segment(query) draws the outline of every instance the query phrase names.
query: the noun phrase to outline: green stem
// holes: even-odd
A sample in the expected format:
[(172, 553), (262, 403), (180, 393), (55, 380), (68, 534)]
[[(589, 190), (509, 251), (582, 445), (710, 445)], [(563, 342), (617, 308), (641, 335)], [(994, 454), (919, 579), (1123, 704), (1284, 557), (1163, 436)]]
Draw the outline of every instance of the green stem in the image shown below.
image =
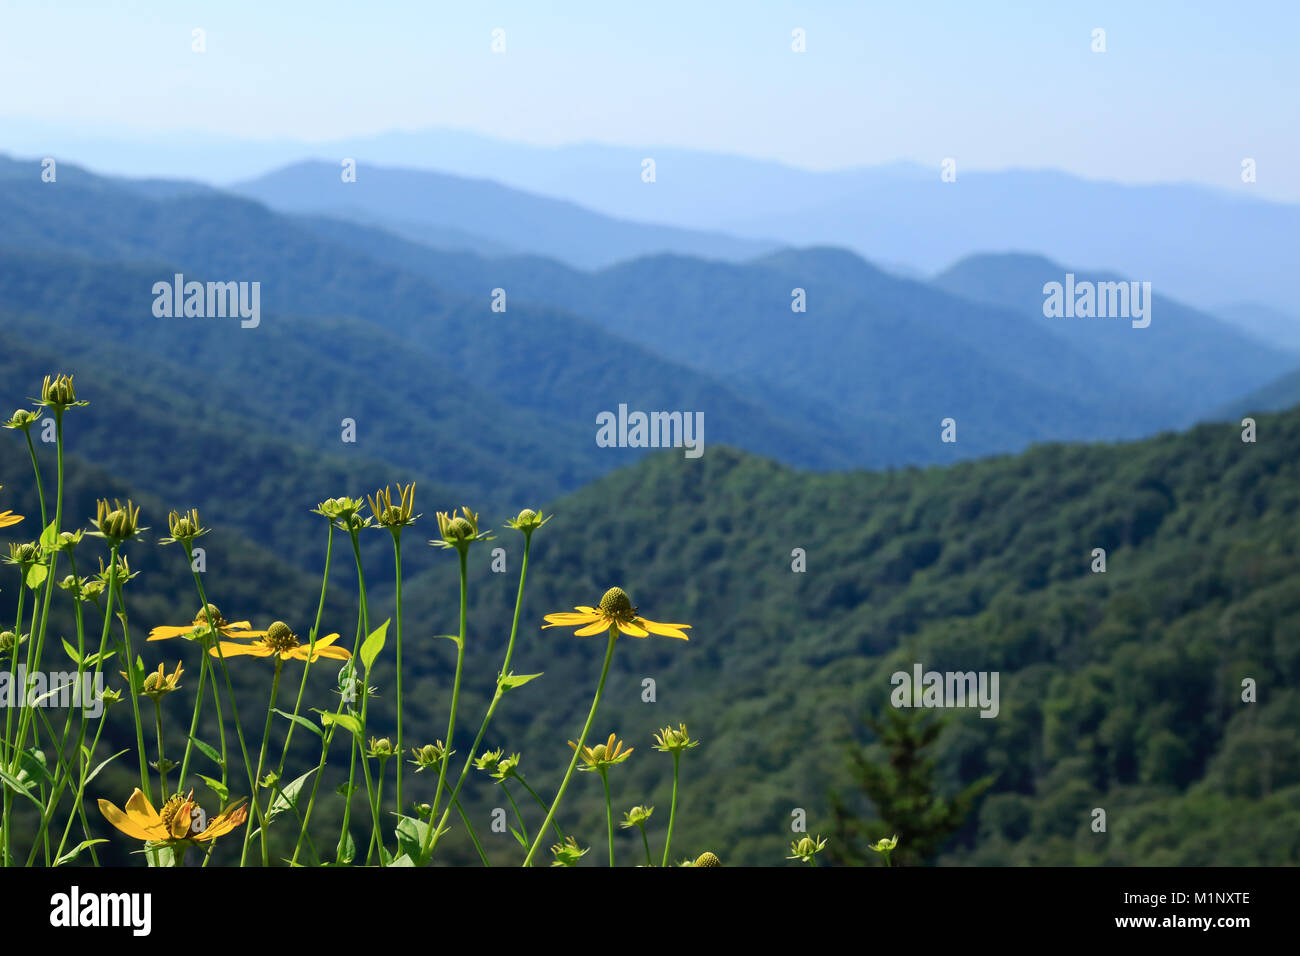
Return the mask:
[(648, 867), (653, 867), (653, 864), (645, 826), (644, 823), (639, 824), (639, 828), (643, 837), (643, 841)]
[(607, 771), (601, 769), (600, 774), (604, 790), (607, 813), (607, 829), (610, 867), (614, 867), (615, 863), (614, 856), (612, 806), (610, 792), (607, 775)]
[[(274, 709), (277, 702), (279, 688), (283, 667), (283, 658), (277, 653), (274, 658), (274, 670), (272, 686), (264, 727), (264, 732), (252, 789), (251, 803), (259, 807), (259, 814), (263, 821), (260, 830), (263, 868), (269, 865), (268, 839), (265, 814), (260, 812), (260, 788), (264, 770)], [(246, 826), (240, 863), (246, 856), (252, 829)]]
[(403, 606), (402, 589), (402, 564), (400, 540), (401, 528), (397, 527), (392, 531), (395, 561), (396, 678), (397, 712), (396, 733), (397, 737), (396, 786), (396, 803), (398, 814), (404, 813), (403, 790), (404, 737), (403, 732), (403, 668), (402, 661), (403, 639), (402, 610)]
[(603, 692), (618, 634), (617, 625), (610, 627), (608, 645), (599, 681), (587, 719), (576, 746), (570, 764), (538, 835), (524, 861), (522, 866), (529, 867), (544, 837), (545, 830), (551, 823), (567, 788), (594, 720)]
[[(327, 590), (332, 558), (332, 546), (334, 526), (332, 520), (328, 525), (327, 549), (317, 614), (309, 638), (309, 654), (304, 669), (293, 713), (295, 717), (299, 715), (312, 662), (311, 657), (319, 632)], [(282, 778), (293, 733), (297, 722), (290, 720), (281, 756), (277, 769), (277, 776)]]
[[(540, 796), (526, 781), (523, 777), (516, 772), (513, 776), (527, 791), (535, 800), (544, 812), (548, 809), (547, 805)], [(563, 833), (557, 822), (553, 820), (551, 824), (559, 841), (563, 843), (565, 838)], [(544, 824), (542, 829), (544, 833)]]
[(673, 785), (669, 820), (662, 866), (667, 867), (669, 858), (671, 842), (677, 805), (679, 764), (680, 752), (673, 751)]
[(427, 859), (432, 850), (438, 828), (432, 825), (437, 818), (446, 778), (446, 770), (450, 760), (464, 659), (467, 630), (467, 549), (463, 546), (458, 549), (460, 584), (460, 610), (458, 648), (447, 734), (444, 743), (444, 755), (440, 763), (439, 778), (430, 819), (430, 825), (421, 857)]
[(129, 631), (129, 624), (122, 591), (122, 583), (117, 580), (115, 573), (112, 575), (118, 608), (118, 616), (122, 629), (125, 660), (128, 673), (133, 674), (132, 679), (128, 681), (136, 734), (142, 792), (147, 796), (150, 792), (147, 768), (147, 760), (144, 746), (142, 725), (139, 708), (139, 696), (134, 677), (136, 671)]
[(509, 790), (506, 779), (501, 781), (502, 788), (515, 813), (518, 822), (520, 826), (520, 832), (525, 843), (529, 841), (527, 827), (519, 807)]
[(164, 749), (162, 712), (160, 698), (154, 697), (155, 711), (155, 721), (158, 755), (158, 768), (161, 784), (161, 796), (164, 804), (168, 797), (167, 779)]
[(313, 811), (320, 781), (326, 762), (329, 746), (331, 742), (335, 725), (331, 725), (323, 732), (322, 739), (321, 756), (315, 776), (307, 807), (302, 822), (299, 835), (291, 861), (291, 865), (296, 864), (307, 832), (309, 821)]
[[(528, 559), (532, 532), (525, 532), (525, 551), (521, 565), (519, 583), (511, 633), (498, 679), (497, 688), (492, 701), (484, 717), (477, 735), (466, 758), (456, 786), (452, 793), (452, 801), (456, 800), (467, 777), (478, 750), (498, 704), (503, 696), (502, 681), (508, 674), (516, 639), (528, 564)], [(442, 828), (451, 810), (450, 805), (444, 812), (443, 816), (434, 832), (429, 851), (430, 855), (436, 849)], [(462, 644), (464, 639), (462, 622)]]

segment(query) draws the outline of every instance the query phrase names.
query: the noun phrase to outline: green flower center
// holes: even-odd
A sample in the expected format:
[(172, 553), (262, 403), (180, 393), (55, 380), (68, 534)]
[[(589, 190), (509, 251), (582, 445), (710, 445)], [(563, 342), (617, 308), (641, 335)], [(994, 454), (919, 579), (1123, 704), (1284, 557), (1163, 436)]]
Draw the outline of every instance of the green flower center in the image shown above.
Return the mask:
[(449, 522), (447, 528), (447, 537), (454, 539), (465, 539), (472, 538), (475, 534), (473, 526), (468, 520), (462, 517), (458, 517)]
[(197, 612), (195, 619), (196, 623), (208, 624), (209, 620), (219, 629), (225, 627), (227, 623), (218, 608), (212, 604), (207, 604)]
[(721, 866), (721, 862), (718, 856), (711, 852), (706, 851), (697, 858), (694, 865), (697, 867), (716, 867)]
[(606, 592), (599, 602), (599, 609), (606, 618), (627, 621), (634, 617), (637, 609), (632, 605), (629, 597), (621, 588), (613, 587)]
[(299, 639), (284, 622), (276, 621), (268, 629), (263, 642), (275, 651), (281, 653), (291, 650), (299, 645)]

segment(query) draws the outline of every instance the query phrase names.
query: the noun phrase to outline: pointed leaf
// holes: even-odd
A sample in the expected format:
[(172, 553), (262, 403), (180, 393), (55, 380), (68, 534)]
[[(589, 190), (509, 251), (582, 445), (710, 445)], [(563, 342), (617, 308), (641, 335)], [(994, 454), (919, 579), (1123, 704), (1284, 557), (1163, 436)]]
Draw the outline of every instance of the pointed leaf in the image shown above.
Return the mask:
[(361, 659), (368, 675), (374, 661), (385, 646), (387, 631), (390, 622), (386, 620), (366, 638), (360, 650)]
[(291, 714), (277, 708), (273, 708), (274, 712), (279, 715), (307, 729), (319, 737), (323, 737), (322, 731), (313, 723), (300, 715)]

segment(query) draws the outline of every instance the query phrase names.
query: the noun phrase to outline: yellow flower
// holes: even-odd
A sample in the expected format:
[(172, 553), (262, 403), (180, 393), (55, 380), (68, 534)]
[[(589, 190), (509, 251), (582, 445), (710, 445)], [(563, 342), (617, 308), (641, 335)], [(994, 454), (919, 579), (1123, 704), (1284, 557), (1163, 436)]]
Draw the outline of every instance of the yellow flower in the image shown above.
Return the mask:
[(682, 630), (690, 629), (690, 625), (657, 623), (638, 616), (637, 611), (624, 591), (619, 587), (609, 589), (601, 599), (597, 608), (577, 606), (575, 612), (559, 612), (545, 615), (543, 629), (556, 626), (577, 627), (576, 636), (590, 636), (606, 632), (615, 627), (623, 634), (643, 638), (653, 634), (689, 640)]
[[(166, 674), (164, 665), (160, 663), (157, 671), (149, 674), (145, 677), (140, 689), (143, 694), (156, 701), (180, 688), (179, 682), (184, 670), (179, 661), (174, 672), (170, 675)], [(121, 672), (122, 676), (129, 680), (130, 676), (125, 672)]]
[(11, 526), (16, 524), (24, 520), (23, 516), (15, 514), (11, 511), (0, 512), (0, 528)]
[(399, 532), (403, 528), (412, 524), (419, 516), (414, 513), (414, 482), (406, 486), (398, 485), (399, 503), (394, 506), (390, 487), (386, 487), (367, 499), (377, 526), (386, 528), (393, 532)]
[[(578, 769), (588, 771), (602, 771), (615, 764), (620, 763), (627, 759), (635, 748), (623, 749), (624, 745), (622, 741), (617, 741), (615, 734), (611, 733), (606, 744), (598, 744), (593, 747), (583, 746), (581, 753), (581, 758), (586, 765)], [(577, 751), (577, 746), (573, 741), (569, 741), (569, 746)]]
[(249, 631), (250, 625), (249, 621), (226, 622), (218, 608), (214, 605), (208, 604), (205, 609), (200, 609), (191, 624), (184, 626), (161, 626), (152, 628), (147, 641), (157, 641), (183, 636), (191, 640), (200, 638), (209, 634), (210, 628), (208, 613), (211, 613), (211, 623), (222, 636), (233, 638), (249, 638), (265, 636), (266, 631)]
[(98, 799), (99, 810), (113, 826), (129, 836), (147, 842), (171, 845), (188, 841), (208, 842), (233, 830), (244, 823), (248, 814), (247, 807), (241, 805), (231, 808), (211, 819), (206, 819), (192, 799), (192, 790), (188, 796), (174, 795), (164, 803), (161, 813), (157, 812), (140, 789), (136, 788), (126, 804), (125, 812), (105, 799)]
[[(321, 658), (348, 660), (352, 655), (346, 648), (333, 646), (340, 634), (330, 634), (317, 640), (313, 648), (309, 645), (304, 645), (285, 623), (277, 621), (272, 624), (260, 639), (249, 643), (220, 642), (220, 654), (227, 657), (240, 656), (270, 657), (277, 655), (282, 662), (291, 659), (313, 662)], [(220, 656), (216, 647), (208, 649), (212, 656)]]

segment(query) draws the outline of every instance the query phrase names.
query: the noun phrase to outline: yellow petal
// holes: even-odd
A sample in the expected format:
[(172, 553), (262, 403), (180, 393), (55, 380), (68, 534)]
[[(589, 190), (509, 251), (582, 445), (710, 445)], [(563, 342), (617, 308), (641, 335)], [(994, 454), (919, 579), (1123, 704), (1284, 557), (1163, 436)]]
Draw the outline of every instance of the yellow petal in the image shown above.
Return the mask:
[(580, 629), (575, 632), (575, 636), (590, 636), (602, 633), (608, 630), (609, 625), (602, 618), (589, 626)]
[(263, 643), (240, 644), (223, 641), (220, 644), (220, 655), (216, 647), (210, 649), (209, 652), (213, 657), (222, 656), (228, 657), (245, 656), (268, 657), (275, 652)]
[(113, 826), (129, 836), (142, 841), (148, 841), (156, 839), (155, 835), (132, 819), (117, 807), (107, 800), (100, 798), (98, 802), (101, 813)]
[(627, 622), (619, 622), (618, 626), (620, 631), (631, 636), (642, 638), (648, 637), (649, 632), (633, 623)]
[(188, 801), (181, 805), (172, 819), (170, 826), (170, 836), (174, 839), (179, 840), (183, 839), (189, 834), (192, 812), (194, 804)]
[(559, 612), (545, 615), (544, 619), (548, 623), (542, 627), (555, 626), (573, 626), (586, 624), (599, 619), (600, 615), (595, 612), (576, 613), (572, 612)]
[(684, 629), (689, 629), (690, 625), (678, 624), (669, 624), (659, 623), (642, 619), (638, 619), (638, 623), (650, 632), (658, 635), (678, 638), (684, 640), (689, 640), (688, 636), (681, 632)]
[(14, 514), (10, 511), (0, 513), (0, 527), (6, 527), (14, 525), (24, 520), (23, 516)]
[(206, 829), (201, 833), (195, 835), (194, 839), (201, 841), (209, 841), (225, 834), (243, 824), (247, 818), (248, 812), (247, 807), (241, 806), (221, 814), (210, 821)]
[(144, 793), (137, 787), (129, 798), (125, 808), (126, 814), (142, 826), (152, 828), (161, 824), (161, 818)]
[(155, 627), (151, 630), (147, 639), (149, 641), (155, 641), (173, 638), (189, 634), (195, 631), (194, 624), (182, 627), (166, 626)]

